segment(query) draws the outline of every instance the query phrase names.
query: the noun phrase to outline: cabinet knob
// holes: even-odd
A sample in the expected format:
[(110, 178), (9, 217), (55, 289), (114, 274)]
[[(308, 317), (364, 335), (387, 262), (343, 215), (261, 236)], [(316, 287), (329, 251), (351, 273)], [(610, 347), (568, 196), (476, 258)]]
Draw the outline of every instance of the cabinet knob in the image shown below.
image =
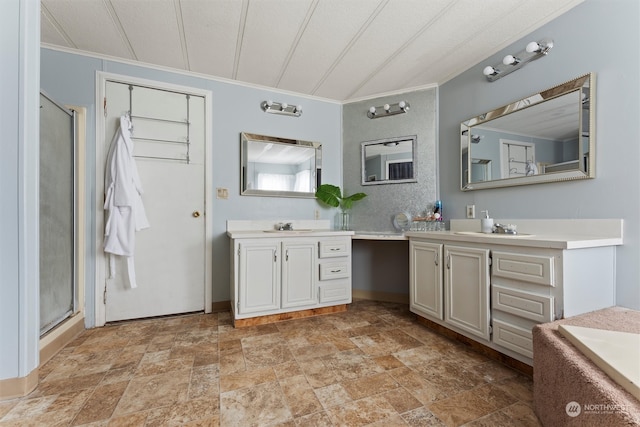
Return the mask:
[(193, 212), (192, 215), (195, 218), (201, 217), (199, 216), (201, 215), (199, 211), (198, 212), (197, 210)]

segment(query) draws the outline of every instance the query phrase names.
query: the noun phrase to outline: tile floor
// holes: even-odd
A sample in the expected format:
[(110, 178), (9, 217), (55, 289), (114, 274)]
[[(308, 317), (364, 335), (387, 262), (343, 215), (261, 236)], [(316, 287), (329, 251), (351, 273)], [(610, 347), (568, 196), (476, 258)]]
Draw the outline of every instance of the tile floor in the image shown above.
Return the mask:
[(404, 305), (356, 300), (347, 312), (241, 329), (232, 328), (229, 313), (182, 316), (122, 323), (85, 331), (40, 369), (40, 383), (36, 390), (25, 398), (0, 403), (0, 426), (239, 426), (493, 426), (541, 426), (532, 409), (532, 383), (531, 379), (469, 350), (417, 324)]

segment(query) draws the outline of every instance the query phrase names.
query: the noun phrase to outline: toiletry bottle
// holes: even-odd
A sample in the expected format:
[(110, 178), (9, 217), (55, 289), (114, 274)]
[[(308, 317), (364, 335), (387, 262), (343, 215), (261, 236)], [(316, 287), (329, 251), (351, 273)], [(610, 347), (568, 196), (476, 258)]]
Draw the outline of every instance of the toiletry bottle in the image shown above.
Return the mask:
[(484, 218), (481, 218), (481, 229), (482, 233), (486, 233), (489, 234), (493, 232), (493, 219), (489, 217), (489, 213), (488, 210), (484, 210), (480, 212), (485, 214)]
[(438, 221), (442, 221), (443, 219), (442, 204), (441, 200), (437, 200), (434, 205), (434, 218)]

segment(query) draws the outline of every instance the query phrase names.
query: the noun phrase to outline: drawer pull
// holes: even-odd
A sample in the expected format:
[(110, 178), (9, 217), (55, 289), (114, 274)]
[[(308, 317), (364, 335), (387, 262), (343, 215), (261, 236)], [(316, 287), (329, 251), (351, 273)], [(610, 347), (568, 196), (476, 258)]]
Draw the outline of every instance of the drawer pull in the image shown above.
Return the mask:
[(340, 248), (330, 248), (330, 251), (339, 251), (342, 249)]
[(331, 273), (338, 273), (342, 271), (341, 269), (336, 269), (338, 270), (331, 270)]

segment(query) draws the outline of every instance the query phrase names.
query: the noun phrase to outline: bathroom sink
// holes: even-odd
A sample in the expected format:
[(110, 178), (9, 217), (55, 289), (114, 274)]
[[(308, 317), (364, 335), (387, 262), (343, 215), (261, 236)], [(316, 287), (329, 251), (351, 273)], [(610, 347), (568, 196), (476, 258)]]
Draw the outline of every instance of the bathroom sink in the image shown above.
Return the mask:
[(453, 233), (455, 234), (477, 236), (496, 238), (506, 238), (510, 239), (519, 238), (524, 238), (533, 237), (533, 234), (521, 233), (515, 234), (489, 233), (485, 233), (473, 231), (459, 231)]

